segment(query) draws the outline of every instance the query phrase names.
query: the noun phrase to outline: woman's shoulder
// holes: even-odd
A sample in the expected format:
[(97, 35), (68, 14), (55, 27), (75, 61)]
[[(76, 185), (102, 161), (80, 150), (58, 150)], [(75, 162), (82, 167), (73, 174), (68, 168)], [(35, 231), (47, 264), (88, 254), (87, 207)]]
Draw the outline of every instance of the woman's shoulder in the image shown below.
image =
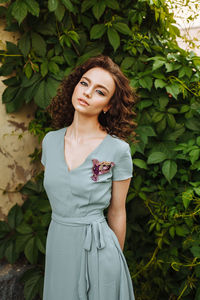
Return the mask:
[(130, 147), (129, 143), (122, 139), (114, 135), (110, 135), (111, 139), (111, 143), (110, 147), (112, 147), (112, 148), (117, 155), (119, 155), (123, 153), (128, 151), (128, 152), (130, 151)]
[(116, 136), (113, 136), (112, 134), (110, 141), (111, 139), (111, 144), (110, 142), (108, 149), (107, 147), (107, 151), (111, 152), (111, 156), (113, 157), (113, 161), (117, 164), (116, 165), (124, 164), (126, 167), (126, 162), (129, 164), (133, 163), (132, 162), (131, 149), (129, 143), (122, 139)]
[(114, 145), (118, 147), (122, 147), (125, 148), (129, 147), (129, 143), (124, 140), (120, 138), (115, 135), (110, 135), (111, 139), (111, 140), (113, 144)]
[(66, 128), (61, 128), (59, 129), (51, 130), (47, 132), (44, 136), (43, 141), (45, 141), (46, 144), (47, 140), (54, 140), (55, 137), (60, 135), (65, 129)]

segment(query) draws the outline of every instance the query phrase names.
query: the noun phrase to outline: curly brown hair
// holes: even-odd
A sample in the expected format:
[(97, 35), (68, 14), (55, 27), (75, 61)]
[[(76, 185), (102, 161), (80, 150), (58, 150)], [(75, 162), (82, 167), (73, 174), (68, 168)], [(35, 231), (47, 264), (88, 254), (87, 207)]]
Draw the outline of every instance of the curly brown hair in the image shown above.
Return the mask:
[(74, 71), (66, 78), (63, 79), (56, 95), (46, 109), (49, 113), (52, 119), (51, 126), (58, 129), (72, 124), (75, 109), (72, 104), (72, 95), (75, 87), (78, 83), (83, 75), (90, 69), (97, 67), (99, 67), (109, 72), (114, 80), (116, 88), (114, 93), (109, 102), (112, 105), (105, 115), (103, 111), (99, 114), (98, 119), (102, 129), (111, 135), (114, 135), (124, 140), (128, 138), (133, 142), (134, 142), (136, 124), (133, 119), (134, 119), (135, 113), (133, 109), (136, 99), (136, 95), (133, 89), (130, 87), (128, 78), (123, 74), (118, 65), (114, 63), (110, 57), (102, 55), (91, 58), (81, 65), (76, 67)]

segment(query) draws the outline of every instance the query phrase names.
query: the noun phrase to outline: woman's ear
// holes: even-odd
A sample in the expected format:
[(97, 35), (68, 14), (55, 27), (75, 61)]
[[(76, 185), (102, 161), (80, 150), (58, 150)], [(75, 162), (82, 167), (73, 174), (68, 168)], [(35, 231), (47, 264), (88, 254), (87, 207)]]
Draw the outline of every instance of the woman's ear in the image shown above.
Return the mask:
[(103, 109), (104, 112), (106, 112), (111, 108), (111, 104), (107, 104)]

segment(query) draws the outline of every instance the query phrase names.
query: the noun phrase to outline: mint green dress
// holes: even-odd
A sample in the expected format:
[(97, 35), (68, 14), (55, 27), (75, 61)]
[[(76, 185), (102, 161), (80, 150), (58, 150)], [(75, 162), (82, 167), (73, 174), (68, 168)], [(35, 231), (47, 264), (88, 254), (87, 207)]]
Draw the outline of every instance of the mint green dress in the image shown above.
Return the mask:
[[(48, 230), (46, 246), (44, 286), (43, 295), (43, 300), (135, 300), (134, 295), (131, 277), (124, 255), (121, 249), (117, 236), (109, 226), (103, 212), (109, 205), (111, 196), (112, 181), (123, 180), (132, 177), (132, 161), (129, 144), (115, 136), (107, 135), (99, 145), (90, 153), (82, 164), (76, 168), (69, 171), (64, 156), (64, 138), (67, 128), (65, 127), (60, 129), (51, 131), (46, 134), (42, 142), (42, 153), (41, 162), (45, 166), (44, 179), (44, 187), (51, 205), (52, 211), (51, 221)], [(112, 162), (115, 164), (104, 172), (94, 171), (97, 164), (102, 165), (105, 160), (108, 164)]]

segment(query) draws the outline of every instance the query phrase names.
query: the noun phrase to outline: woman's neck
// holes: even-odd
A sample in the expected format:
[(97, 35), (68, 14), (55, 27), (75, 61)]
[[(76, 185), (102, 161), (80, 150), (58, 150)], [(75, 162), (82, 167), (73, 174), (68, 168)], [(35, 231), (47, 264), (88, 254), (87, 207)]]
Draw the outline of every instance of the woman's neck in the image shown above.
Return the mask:
[(100, 125), (97, 118), (84, 116), (79, 114), (80, 113), (75, 112), (73, 121), (71, 125), (69, 126), (68, 131), (68, 136), (76, 140), (79, 139), (84, 138), (88, 138), (92, 137), (99, 136), (103, 133), (102, 137), (104, 136), (104, 132), (103, 131), (100, 127)]

